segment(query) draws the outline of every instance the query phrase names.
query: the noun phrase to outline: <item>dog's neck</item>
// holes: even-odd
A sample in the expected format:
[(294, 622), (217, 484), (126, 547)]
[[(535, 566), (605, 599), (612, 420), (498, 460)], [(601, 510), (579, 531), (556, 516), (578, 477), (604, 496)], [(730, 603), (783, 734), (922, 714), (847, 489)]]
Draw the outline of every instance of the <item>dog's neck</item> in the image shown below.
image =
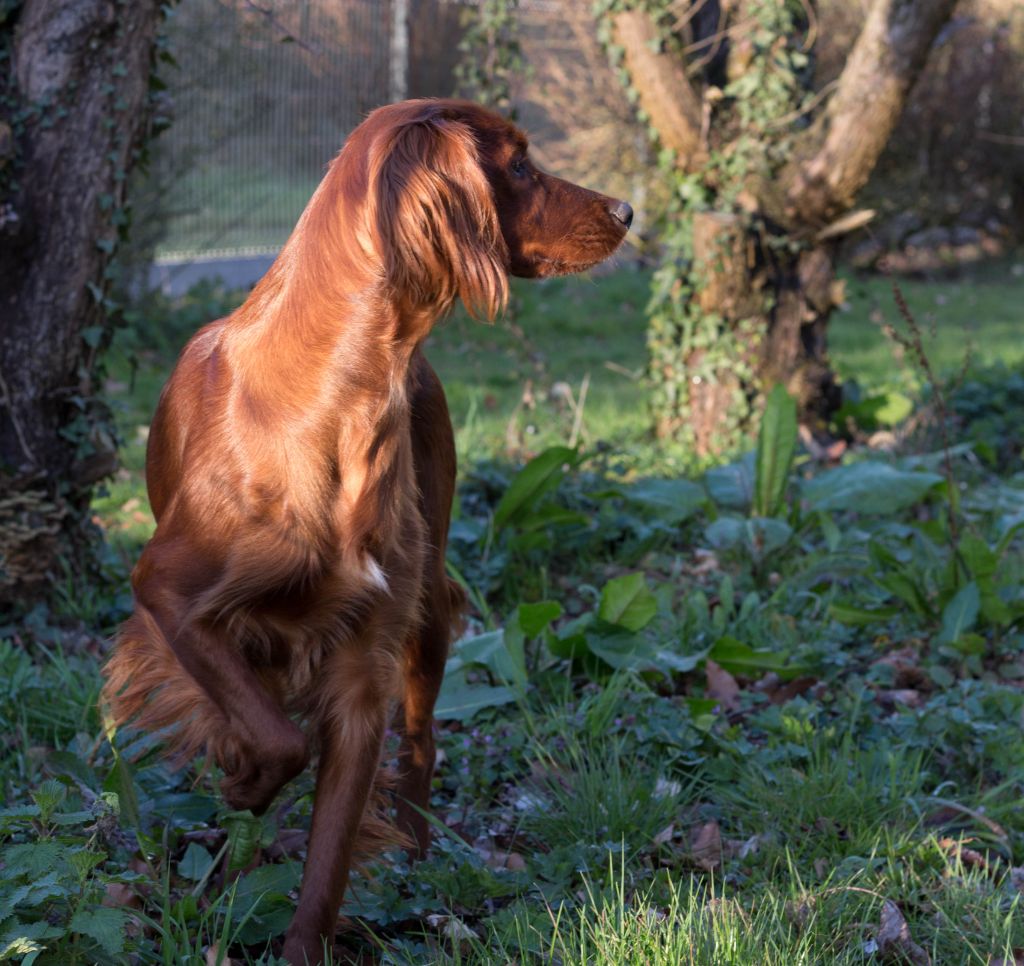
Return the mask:
[[(288, 451), (282, 464), (289, 466), (289, 493), (302, 493), (309, 509), (334, 516), (336, 537), (372, 570), (388, 550), (379, 546), (379, 534), (402, 534), (402, 514), (410, 511), (403, 501), (415, 491), (409, 430), (408, 374), (413, 355), (436, 321), (437, 309), (399, 303), (385, 292), (378, 276), (352, 268), (327, 275), (319, 260), (287, 248), (244, 306), (227, 323), (225, 335), (235, 384), (232, 390), (266, 430), (259, 445), (270, 445), (277, 439)], [(346, 279), (350, 288), (342, 289), (338, 279)]]

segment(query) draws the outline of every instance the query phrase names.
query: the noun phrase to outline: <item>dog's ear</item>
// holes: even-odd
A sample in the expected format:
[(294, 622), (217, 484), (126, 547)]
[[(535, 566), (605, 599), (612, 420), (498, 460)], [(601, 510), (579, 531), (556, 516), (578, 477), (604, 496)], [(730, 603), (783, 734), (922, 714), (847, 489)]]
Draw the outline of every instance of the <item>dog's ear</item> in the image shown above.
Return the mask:
[(471, 315), (493, 320), (504, 308), (508, 295), (508, 252), (500, 228), (491, 187), (479, 161), (478, 148), (473, 131), (466, 125), (437, 111), (394, 127), (371, 163), (371, 189), (385, 275), (393, 291), (407, 294), (420, 304), (449, 303), (459, 296)]

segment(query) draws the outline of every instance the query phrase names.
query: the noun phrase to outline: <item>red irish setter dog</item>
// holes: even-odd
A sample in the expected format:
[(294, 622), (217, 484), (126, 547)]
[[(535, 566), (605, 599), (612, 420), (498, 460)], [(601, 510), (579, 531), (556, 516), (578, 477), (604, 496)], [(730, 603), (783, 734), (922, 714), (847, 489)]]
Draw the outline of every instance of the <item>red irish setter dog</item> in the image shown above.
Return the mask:
[(614, 252), (633, 218), (630, 206), (543, 173), (529, 160), (525, 135), (504, 119), (470, 102), (419, 99), (378, 109), (351, 134), (273, 266), (238, 311), (201, 329), (186, 346), (160, 400), (148, 440), (147, 485), (157, 528), (132, 574), (136, 610), (122, 628), (107, 668), (104, 698), (114, 721), (166, 732), (169, 749), (182, 760), (205, 749), (223, 770), (222, 793), (231, 807), (261, 813), (310, 760), (310, 742), (295, 720), (305, 722), (319, 753), (315, 803), (299, 904), (286, 938), (284, 954), (291, 963), (321, 962), (323, 940), (332, 938), (351, 863), (385, 827), (370, 808), (390, 709), (397, 700), (400, 741), (396, 824), (422, 854), (430, 844), (426, 810), (435, 756), (431, 718), (462, 596), (445, 575), (444, 558), (456, 467), (452, 428), (442, 388), (420, 345), (458, 298), (474, 315), (494, 319), (506, 302), (509, 275), (542, 277), (585, 270)]

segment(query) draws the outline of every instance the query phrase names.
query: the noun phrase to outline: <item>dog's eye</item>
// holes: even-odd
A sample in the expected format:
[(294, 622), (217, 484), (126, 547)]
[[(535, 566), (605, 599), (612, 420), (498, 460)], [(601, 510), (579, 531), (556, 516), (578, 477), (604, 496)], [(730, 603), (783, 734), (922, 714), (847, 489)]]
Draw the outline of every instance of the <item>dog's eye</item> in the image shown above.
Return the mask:
[(512, 160), (510, 164), (510, 168), (513, 174), (517, 177), (522, 177), (526, 175), (527, 171), (527, 165), (525, 159), (520, 157)]

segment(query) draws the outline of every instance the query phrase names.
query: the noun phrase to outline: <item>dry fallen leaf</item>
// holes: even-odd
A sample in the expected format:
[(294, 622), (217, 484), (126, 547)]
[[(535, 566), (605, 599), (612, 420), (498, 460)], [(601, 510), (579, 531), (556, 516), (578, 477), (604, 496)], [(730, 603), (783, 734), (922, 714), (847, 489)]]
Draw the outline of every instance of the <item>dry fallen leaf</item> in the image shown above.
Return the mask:
[(807, 924), (814, 909), (815, 897), (811, 896), (803, 899), (798, 902), (794, 901), (787, 901), (785, 905), (785, 913), (798, 929), (802, 930)]
[(928, 675), (920, 665), (921, 658), (919, 652), (910, 646), (901, 649), (889, 652), (873, 662), (874, 666), (887, 666), (893, 669), (893, 684), (896, 689), (912, 689), (929, 690), (932, 686)]
[(286, 828), (278, 830), (277, 839), (265, 850), (268, 858), (275, 859), (288, 858), (297, 860), (306, 849), (308, 842), (308, 830), (293, 828)]
[(142, 906), (141, 898), (130, 885), (115, 882), (106, 884), (105, 893), (102, 902), (103, 906), (115, 908), (138, 908)]
[(739, 698), (740, 688), (732, 674), (722, 668), (715, 662), (709, 658), (706, 663), (707, 687), (706, 691), (707, 697), (714, 699), (727, 710), (735, 710), (739, 705)]
[(975, 850), (966, 847), (965, 842), (970, 840), (958, 840), (946, 837), (938, 840), (938, 846), (952, 858), (959, 858), (963, 865), (970, 868), (979, 868), (986, 871), (990, 871), (989, 862), (983, 854)]
[(221, 956), (219, 949), (219, 945), (216, 941), (208, 947), (206, 951), (205, 958), (206, 966), (232, 966), (232, 961), (226, 954)]
[(896, 904), (890, 900), (885, 900), (881, 911), (879, 931), (876, 940), (879, 954), (884, 958), (901, 958), (917, 966), (930, 966), (931, 961), (927, 952), (912, 940), (907, 922)]
[(722, 859), (722, 842), (720, 830), (717, 822), (712, 821), (701, 825), (691, 833), (691, 845), (690, 858), (695, 865), (706, 871), (712, 871), (721, 865)]
[(882, 706), (890, 709), (900, 705), (910, 708), (919, 708), (923, 701), (923, 695), (919, 691), (907, 688), (900, 689), (884, 689), (876, 691), (875, 697)]
[(472, 939), (479, 939), (478, 934), (464, 923), (457, 917), (436, 914), (430, 914), (425, 918), (429, 926), (440, 931), (450, 940), (457, 942), (461, 942)]
[(653, 844), (659, 846), (668, 842), (673, 838), (674, 832), (674, 824), (670, 824), (656, 834), (653, 839)]
[(1024, 949), (1018, 948), (1012, 949), (1012, 959), (1002, 957), (998, 958), (992, 957), (988, 960), (987, 966), (1024, 966)]

